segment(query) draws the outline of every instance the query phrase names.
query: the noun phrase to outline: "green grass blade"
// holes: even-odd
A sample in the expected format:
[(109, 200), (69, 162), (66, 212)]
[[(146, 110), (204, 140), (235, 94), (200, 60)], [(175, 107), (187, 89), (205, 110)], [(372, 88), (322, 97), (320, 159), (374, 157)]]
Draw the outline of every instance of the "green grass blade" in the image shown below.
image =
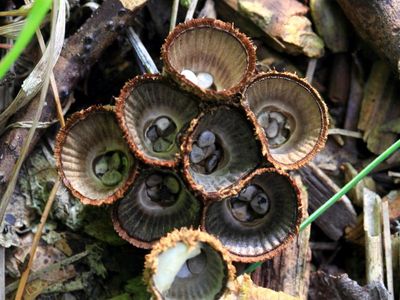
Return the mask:
[(255, 262), (257, 263), (253, 263), (248, 266), (243, 272), (243, 273), (247, 273), (249, 274), (256, 270), (257, 268), (261, 266), (263, 262)]
[(26, 47), (32, 38), (35, 33), (36, 29), (40, 26), (50, 7), (52, 0), (36, 0), (31, 9), (27, 17), (25, 25), (22, 30), (18, 38), (13, 47), (0, 62), (0, 79), (2, 79), (6, 73), (17, 59)]
[[(300, 232), (302, 231), (325, 212), (349, 191), (375, 168), (381, 163), (395, 152), (395, 151), (400, 149), (400, 139), (399, 139), (376, 158), (361, 171), (339, 191), (327, 201), (313, 213), (305, 220), (304, 220), (300, 226)], [(262, 262), (257, 262), (252, 264), (247, 268), (245, 269), (244, 273), (250, 273), (252, 272), (262, 265)]]
[(358, 183), (366, 176), (376, 167), (391, 155), (397, 150), (400, 149), (400, 139), (393, 144), (369, 164), (361, 171), (338, 192), (327, 201), (306, 219), (300, 226), (300, 231), (303, 230), (320, 216), (335, 203), (348, 192)]
[(15, 16), (24, 16), (28, 15), (29, 12), (31, 8), (31, 5), (24, 5), (19, 8), (14, 10), (0, 11), (0, 17)]

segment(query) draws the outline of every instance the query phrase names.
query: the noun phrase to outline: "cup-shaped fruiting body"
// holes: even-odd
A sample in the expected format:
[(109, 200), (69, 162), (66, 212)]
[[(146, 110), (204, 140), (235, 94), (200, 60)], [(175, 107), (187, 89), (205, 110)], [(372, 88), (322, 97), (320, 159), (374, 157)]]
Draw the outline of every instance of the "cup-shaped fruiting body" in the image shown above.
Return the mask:
[(225, 106), (221, 106), (210, 110), (198, 118), (193, 120), (188, 131), (188, 135), (183, 146), (183, 152), (184, 176), (192, 188), (200, 193), (203, 197), (211, 200), (235, 194), (241, 187), (241, 181), (256, 168), (262, 159), (261, 148), (259, 142), (255, 137), (254, 127), (248, 121), (244, 113), (238, 109)]
[(158, 299), (172, 300), (173, 299), (183, 299), (187, 300), (196, 299), (209, 300), (218, 299), (226, 291), (227, 283), (233, 280), (235, 275), (235, 270), (226, 251), (218, 240), (214, 237), (204, 232), (183, 228), (172, 232), (155, 244), (150, 254), (146, 256), (144, 277), (153, 295)]
[(196, 94), (204, 99), (212, 99), (225, 100), (239, 92), (248, 79), (254, 74), (256, 57), (254, 48), (249, 39), (243, 34), (234, 28), (232, 24), (213, 19), (194, 19), (178, 26), (171, 32), (162, 48), (162, 57), (165, 64), (165, 72), (175, 80), (184, 88)]
[(58, 172), (64, 183), (70, 190), (74, 196), (78, 198), (85, 204), (98, 205), (111, 203), (122, 197), (134, 180), (137, 173), (137, 165), (119, 127), (113, 108), (109, 106), (93, 106), (85, 110), (74, 113), (68, 120), (65, 127), (61, 129), (56, 138), (55, 155)]
[(317, 91), (304, 80), (299, 78), (295, 74), (272, 72), (257, 75), (251, 81), (244, 91), (244, 96), (242, 103), (249, 117), (255, 125), (263, 145), (263, 152), (275, 167), (285, 169), (297, 169), (311, 160), (324, 146), (327, 138), (328, 120), (327, 108)]
[(148, 249), (164, 235), (176, 228), (187, 227), (198, 227), (200, 223), (202, 206), (199, 200), (192, 196), (176, 173), (165, 169), (150, 169), (148, 170), (143, 170), (131, 189), (124, 198), (115, 204), (112, 215), (113, 223), (115, 229), (121, 237), (137, 247)]
[(145, 75), (136, 77), (132, 80), (125, 84), (117, 101), (117, 118), (127, 140), (129, 145), (137, 157), (149, 164), (157, 166), (173, 167), (179, 162), (179, 138), (181, 133), (199, 113), (198, 102), (196, 98), (181, 91), (173, 84), (159, 75)]
[(257, 169), (246, 182), (245, 187), (235, 196), (226, 198), (220, 201), (210, 203), (206, 208), (203, 215), (202, 226), (205, 231), (219, 238), (221, 242), (229, 252), (233, 260), (244, 262), (254, 262), (271, 258), (284, 248), (297, 234), (302, 214), (302, 209), (299, 190), (294, 181), (284, 172), (271, 168)]

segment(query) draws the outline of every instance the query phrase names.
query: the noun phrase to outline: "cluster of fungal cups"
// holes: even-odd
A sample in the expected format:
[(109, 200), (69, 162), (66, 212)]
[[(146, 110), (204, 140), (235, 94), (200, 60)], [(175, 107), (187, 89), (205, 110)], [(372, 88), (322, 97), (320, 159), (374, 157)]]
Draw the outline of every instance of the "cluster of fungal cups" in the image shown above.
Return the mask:
[[(257, 73), (255, 69), (255, 50), (249, 39), (230, 24), (211, 19), (197, 19), (177, 26), (165, 41), (162, 50), (164, 65), (164, 75), (145, 75), (136, 77), (125, 84), (117, 100), (116, 107), (95, 106), (74, 114), (58, 134), (55, 153), (59, 173), (66, 186), (85, 204), (99, 205), (115, 202), (112, 212), (113, 225), (120, 236), (135, 246), (148, 249), (157, 249), (148, 256), (147, 271), (152, 290), (157, 297), (164, 299), (215, 299), (222, 295), (232, 274), (230, 264), (226, 264), (226, 259), (244, 262), (254, 262), (270, 258), (283, 249), (297, 234), (302, 212), (299, 189), (286, 171), (296, 169), (307, 163), (325, 145), (328, 123), (327, 108), (318, 93), (304, 80), (293, 74), (275, 72)], [(202, 232), (182, 230), (163, 239), (163, 243), (155, 245), (164, 235), (176, 229), (186, 227), (201, 228)], [(170, 269), (172, 275), (165, 278), (161, 266)], [(206, 233), (219, 239), (208, 244), (211, 238)]]

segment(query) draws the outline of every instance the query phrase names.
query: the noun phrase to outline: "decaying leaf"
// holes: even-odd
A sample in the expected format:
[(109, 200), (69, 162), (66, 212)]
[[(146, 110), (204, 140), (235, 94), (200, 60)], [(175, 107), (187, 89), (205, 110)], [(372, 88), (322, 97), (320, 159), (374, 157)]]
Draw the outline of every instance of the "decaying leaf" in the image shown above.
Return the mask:
[(348, 49), (348, 44), (349, 30), (348, 23), (344, 15), (336, 1), (326, 0), (310, 0), (310, 6), (311, 14), (316, 28), (318, 33), (323, 39), (326, 45), (333, 53), (346, 52)]
[(399, 98), (400, 92), (397, 81), (391, 73), (389, 66), (384, 61), (379, 61), (374, 63), (369, 77), (364, 89), (364, 93), (358, 126), (359, 129), (364, 131), (364, 141), (366, 141), (368, 149), (375, 154), (380, 154), (393, 143), (397, 140), (397, 135), (395, 130), (388, 130), (389, 122), (396, 119), (400, 116), (400, 109), (392, 109), (399, 106), (400, 102)]
[(302, 53), (310, 57), (321, 57), (324, 53), (324, 42), (312, 31), (312, 25), (309, 19), (305, 16), (308, 12), (308, 8), (301, 3), (295, 0), (276, 1), (266, 0), (259, 1), (255, 0), (239, 0), (238, 5), (239, 11), (251, 20), (267, 34), (277, 40), (286, 51), (293, 54), (298, 54)]
[[(16, 278), (20, 276), (25, 267), (25, 262), (27, 262), (29, 258), (28, 257), (33, 238), (33, 233), (25, 234), (21, 241), (20, 246), (7, 253), (7, 259), (6, 268), (9, 274)], [(45, 267), (54, 263), (61, 260), (66, 257), (62, 252), (52, 245), (40, 244), (37, 250), (35, 258), (32, 269), (34, 272)], [(69, 266), (64, 269), (58, 269), (42, 276), (43, 280), (51, 281), (55, 282), (60, 279), (70, 274), (75, 272), (73, 266)]]

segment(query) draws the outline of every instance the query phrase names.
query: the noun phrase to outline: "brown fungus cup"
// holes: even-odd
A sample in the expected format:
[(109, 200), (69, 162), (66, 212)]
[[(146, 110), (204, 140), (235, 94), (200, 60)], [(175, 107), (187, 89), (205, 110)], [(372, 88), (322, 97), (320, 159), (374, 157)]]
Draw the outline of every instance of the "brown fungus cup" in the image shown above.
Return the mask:
[(214, 237), (204, 232), (197, 230), (183, 228), (179, 230), (175, 230), (164, 237), (156, 244), (155, 244), (151, 253), (146, 256), (144, 278), (148, 285), (150, 290), (156, 299), (171, 300), (179, 299), (192, 300), (198, 299), (207, 300), (219, 299), (227, 290), (227, 284), (234, 280), (236, 272), (226, 251), (219, 241)]
[(199, 96), (203, 99), (211, 99), (226, 100), (239, 92), (243, 86), (254, 73), (256, 57), (254, 47), (246, 36), (234, 28), (232, 24), (213, 19), (195, 19), (176, 26), (167, 38), (162, 48), (162, 56), (165, 66), (165, 72), (169, 75), (185, 89)]
[(281, 251), (295, 236), (298, 232), (302, 214), (302, 209), (299, 190), (294, 181), (284, 172), (271, 168), (257, 169), (246, 182), (244, 188), (235, 196), (226, 198), (220, 201), (210, 203), (206, 208), (203, 215), (202, 226), (205, 231), (217, 237), (229, 252), (233, 260), (244, 262), (255, 262), (271, 258)]
[(78, 198), (85, 204), (98, 205), (111, 203), (122, 197), (125, 192), (133, 182), (137, 173), (137, 169), (135, 159), (124, 139), (123, 134), (118, 125), (113, 108), (109, 106), (93, 106), (85, 110), (74, 113), (68, 120), (65, 127), (61, 129), (56, 138), (55, 155), (58, 172), (64, 183), (70, 190), (74, 196)]
[(179, 141), (182, 131), (186, 129), (192, 119), (196, 117), (199, 113), (198, 100), (194, 97), (180, 90), (173, 84), (160, 75), (145, 75), (138, 76), (125, 84), (117, 101), (116, 107), (118, 120), (130, 147), (134, 151), (135, 155), (146, 163), (156, 166), (171, 167), (176, 166), (179, 161)]
[(263, 152), (267, 158), (275, 167), (285, 169), (296, 169), (306, 164), (324, 147), (327, 138), (328, 118), (327, 107), (316, 90), (303, 79), (289, 73), (270, 72), (259, 74), (252, 79), (244, 90), (242, 104), (249, 118), (255, 125), (263, 145)]
[(125, 196), (125, 197), (115, 204), (112, 215), (113, 224), (115, 229), (121, 237), (135, 246), (148, 249), (164, 235), (176, 228), (187, 227), (198, 227), (200, 224), (202, 205), (187, 189), (182, 181), (175, 172), (165, 169), (154, 168), (146, 170), (142, 170), (140, 175), (129, 192)]
[(193, 120), (189, 129), (186, 140), (182, 147), (183, 157), (183, 173), (191, 188), (199, 192), (203, 198), (213, 200), (235, 194), (241, 187), (242, 180), (256, 168), (260, 164), (262, 159), (261, 148), (259, 142), (256, 138), (254, 128), (241, 110), (231, 107), (225, 106), (221, 106), (210, 110), (203, 114), (197, 119)]

